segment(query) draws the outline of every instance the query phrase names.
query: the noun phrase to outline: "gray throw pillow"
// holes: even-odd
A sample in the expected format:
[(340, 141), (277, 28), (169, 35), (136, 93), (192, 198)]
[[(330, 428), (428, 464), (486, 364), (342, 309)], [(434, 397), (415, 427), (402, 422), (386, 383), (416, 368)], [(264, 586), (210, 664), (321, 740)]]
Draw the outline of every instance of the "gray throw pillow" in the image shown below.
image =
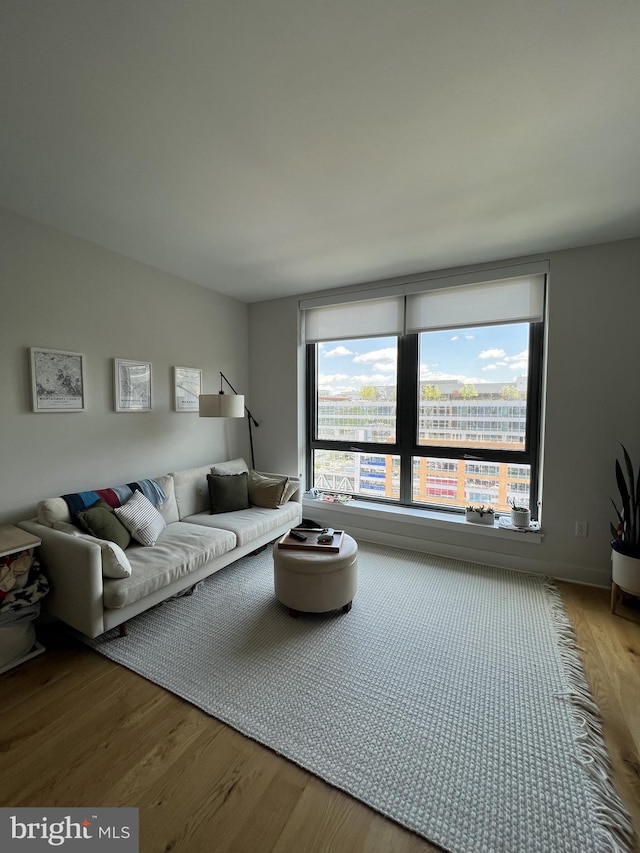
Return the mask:
[(97, 503), (85, 510), (77, 512), (74, 517), (80, 528), (96, 538), (113, 542), (124, 550), (130, 544), (131, 536), (128, 530), (115, 515), (112, 508), (105, 501), (98, 501)]
[(211, 514), (216, 514), (249, 508), (248, 485), (248, 475), (246, 471), (238, 474), (228, 475), (220, 475), (208, 474), (207, 478), (211, 505)]

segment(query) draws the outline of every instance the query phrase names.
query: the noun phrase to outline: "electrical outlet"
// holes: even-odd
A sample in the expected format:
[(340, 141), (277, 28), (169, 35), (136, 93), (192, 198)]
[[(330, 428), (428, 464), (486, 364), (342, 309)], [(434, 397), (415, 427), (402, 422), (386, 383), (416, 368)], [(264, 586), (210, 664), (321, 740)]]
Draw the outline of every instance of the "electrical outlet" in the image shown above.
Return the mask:
[(586, 537), (588, 534), (588, 522), (584, 521), (575, 521), (575, 537)]

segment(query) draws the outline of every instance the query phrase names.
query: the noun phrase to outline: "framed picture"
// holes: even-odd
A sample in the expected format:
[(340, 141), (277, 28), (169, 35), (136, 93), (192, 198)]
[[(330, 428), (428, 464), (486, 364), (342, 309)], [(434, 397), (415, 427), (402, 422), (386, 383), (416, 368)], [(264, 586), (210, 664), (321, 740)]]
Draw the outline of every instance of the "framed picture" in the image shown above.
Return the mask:
[(199, 397), (202, 392), (202, 370), (197, 368), (182, 367), (174, 366), (174, 406), (176, 412), (198, 412), (199, 408)]
[(32, 402), (33, 412), (76, 412), (85, 410), (84, 356), (79, 353), (34, 347), (30, 349)]
[(115, 358), (114, 363), (114, 380), (115, 408), (116, 412), (138, 412), (151, 411), (152, 406), (151, 391), (151, 363), (135, 361)]

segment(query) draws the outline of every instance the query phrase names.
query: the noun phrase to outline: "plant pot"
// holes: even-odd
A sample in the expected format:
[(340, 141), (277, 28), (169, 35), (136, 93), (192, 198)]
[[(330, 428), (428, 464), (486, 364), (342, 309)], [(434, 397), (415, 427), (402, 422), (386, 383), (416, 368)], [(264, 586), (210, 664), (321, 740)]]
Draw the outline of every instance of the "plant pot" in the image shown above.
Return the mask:
[(494, 525), (495, 514), (484, 512), (482, 514), (476, 510), (465, 510), (465, 517), (466, 521), (477, 524)]
[(516, 528), (530, 528), (531, 518), (530, 510), (521, 510), (511, 509), (511, 524)]
[(636, 596), (640, 596), (640, 558), (626, 555), (612, 549), (611, 553), (612, 571), (612, 581), (624, 592)]

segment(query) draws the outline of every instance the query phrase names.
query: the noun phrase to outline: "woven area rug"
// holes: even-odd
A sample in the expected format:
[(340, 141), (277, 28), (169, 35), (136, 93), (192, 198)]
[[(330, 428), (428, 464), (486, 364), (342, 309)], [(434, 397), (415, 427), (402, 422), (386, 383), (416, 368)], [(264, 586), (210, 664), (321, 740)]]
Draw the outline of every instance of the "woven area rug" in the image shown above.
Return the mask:
[(96, 650), (178, 695), (452, 853), (503, 851), (510, 853), (597, 853), (631, 850), (632, 829), (626, 812), (609, 781), (607, 754), (570, 626), (557, 589), (540, 577), (361, 542), (358, 591), (350, 614), (304, 615), (294, 620), (274, 598), (271, 550), (241, 560), (203, 582), (192, 596), (172, 600), (130, 621), (126, 639), (113, 632), (89, 643)]

